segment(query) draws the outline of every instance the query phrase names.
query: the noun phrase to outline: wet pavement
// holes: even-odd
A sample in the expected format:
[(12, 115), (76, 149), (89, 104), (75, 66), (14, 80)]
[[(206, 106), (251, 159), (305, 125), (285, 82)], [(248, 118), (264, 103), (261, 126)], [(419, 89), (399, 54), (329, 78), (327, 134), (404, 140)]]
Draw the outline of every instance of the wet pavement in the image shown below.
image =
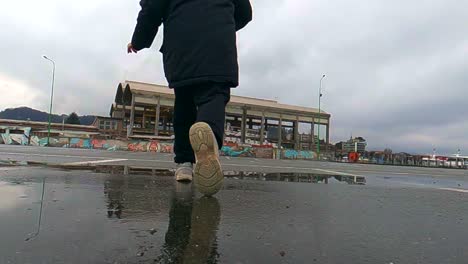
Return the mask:
[(368, 175), (364, 176), (296, 173), (271, 173), (227, 171), (224, 189), (214, 198), (203, 198), (188, 184), (174, 183), (171, 170), (108, 168), (99, 172), (65, 170), (19, 166), (0, 168), (0, 263), (387, 263), (468, 263), (468, 193), (463, 192), (468, 186), (466, 178), (396, 175)]

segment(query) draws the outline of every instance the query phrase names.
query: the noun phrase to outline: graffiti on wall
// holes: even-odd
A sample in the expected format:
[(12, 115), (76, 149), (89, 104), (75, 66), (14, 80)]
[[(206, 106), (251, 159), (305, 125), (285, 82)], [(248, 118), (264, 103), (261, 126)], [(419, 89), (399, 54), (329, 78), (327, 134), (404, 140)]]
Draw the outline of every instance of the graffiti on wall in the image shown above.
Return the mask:
[[(173, 143), (154, 141), (133, 141), (115, 140), (93, 139), (74, 138), (70, 138), (50, 137), (50, 145), (55, 147), (76, 148), (96, 149), (100, 149), (112, 151), (120, 150), (125, 151), (143, 152), (166, 153), (173, 153)], [(40, 138), (36, 136), (32, 136), (29, 144), (35, 146), (43, 146), (47, 145), (47, 138)], [(27, 143), (24, 145), (28, 145)]]
[(0, 133), (0, 143), (10, 145), (28, 145), (29, 143), (31, 128), (29, 127), (22, 127), (20, 128), (16, 127), (12, 127), (0, 126), (0, 129), (5, 132), (4, 133)]
[(174, 145), (171, 143), (160, 143), (159, 145), (160, 147), (159, 152), (164, 153), (173, 153)]
[(282, 157), (285, 159), (303, 159), (308, 160), (315, 159), (316, 157), (316, 153), (312, 151), (300, 151), (291, 149), (290, 149), (283, 150), (282, 155)]
[(91, 140), (89, 139), (83, 139), (75, 138), (71, 138), (69, 147), (74, 148), (86, 148), (90, 149), (92, 145), (91, 144)]
[(244, 147), (226, 146), (223, 146), (221, 150), (221, 155), (232, 157), (253, 157), (255, 156), (253, 152), (252, 147), (248, 146)]
[(171, 143), (163, 143), (156, 141), (135, 141), (128, 143), (127, 148), (129, 151), (138, 152), (145, 152), (164, 153), (173, 153), (173, 144)]
[(91, 145), (93, 149), (108, 149), (112, 147), (108, 142), (107, 140), (96, 139), (92, 139), (91, 141)]
[(269, 159), (273, 158), (273, 150), (272, 146), (254, 145), (239, 145), (235, 143), (226, 143), (226, 141), (221, 150), (221, 155), (225, 156), (234, 157), (247, 157), (264, 158)]
[(138, 141), (136, 142), (132, 142), (128, 144), (128, 149), (129, 151), (138, 152), (144, 152), (146, 151), (147, 143), (148, 142), (144, 142)]
[(273, 157), (273, 148), (271, 147), (254, 147), (254, 151), (256, 159), (257, 158), (268, 159), (272, 159)]

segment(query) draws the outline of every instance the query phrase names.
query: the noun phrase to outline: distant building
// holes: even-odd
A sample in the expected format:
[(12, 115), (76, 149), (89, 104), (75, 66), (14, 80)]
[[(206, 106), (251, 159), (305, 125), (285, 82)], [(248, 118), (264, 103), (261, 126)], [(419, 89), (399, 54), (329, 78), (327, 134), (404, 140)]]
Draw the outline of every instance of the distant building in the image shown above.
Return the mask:
[(336, 144), (335, 147), (337, 152), (341, 152), (342, 154), (346, 154), (350, 152), (354, 152), (363, 153), (366, 151), (367, 143), (365, 139), (361, 137), (354, 137), (356, 138), (351, 138), (347, 141), (343, 142), (343, 141)]
[(124, 137), (127, 135), (123, 132), (124, 130), (123, 118), (116, 118), (108, 117), (96, 116), (96, 117), (92, 125), (92, 126), (96, 127), (101, 137), (110, 138), (115, 138)]
[[(287, 149), (310, 150), (316, 149), (317, 140), (312, 140), (316, 134), (314, 128), (319, 125), (323, 128), (320, 149), (326, 150), (330, 141), (330, 124), (331, 114), (314, 108), (283, 104), (275, 100), (254, 98), (232, 95), (229, 103), (226, 108), (225, 142), (235, 144), (270, 145)], [(114, 102), (111, 106), (110, 116), (115, 119), (120, 119), (125, 125), (121, 131), (128, 139), (153, 139), (160, 140), (173, 138), (173, 109), (175, 96), (172, 89), (165, 86), (131, 81), (127, 81), (118, 85)], [(301, 127), (310, 127), (312, 136), (302, 136), (299, 131)]]

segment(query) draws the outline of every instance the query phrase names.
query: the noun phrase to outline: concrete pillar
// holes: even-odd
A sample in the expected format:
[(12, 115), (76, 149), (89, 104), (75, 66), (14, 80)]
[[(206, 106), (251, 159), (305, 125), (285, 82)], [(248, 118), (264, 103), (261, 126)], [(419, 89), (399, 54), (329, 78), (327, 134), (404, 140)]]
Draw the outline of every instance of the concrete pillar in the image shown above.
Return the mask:
[(260, 144), (262, 145), (265, 139), (264, 135), (265, 131), (265, 114), (263, 111), (262, 113), (261, 125), (260, 134)]
[(283, 158), (282, 157), (282, 116), (280, 113), (280, 117), (278, 127), (278, 141), (279, 155), (279, 159)]
[(160, 112), (160, 99), (162, 98), (158, 97), (158, 99), (156, 107), (155, 125), (155, 132), (154, 130), (155, 136), (159, 136), (159, 128)]
[(224, 121), (224, 131), (228, 130), (227, 129), (227, 114), (225, 114)]
[(296, 150), (300, 150), (301, 149), (300, 145), (299, 130), (299, 116), (296, 116), (296, 120), (294, 126), (294, 132), (295, 148)]
[[(123, 120), (123, 124), (125, 128), (127, 123), (126, 112), (126, 108), (125, 103), (124, 101), (122, 105), (123, 111), (123, 118), (122, 116)], [(116, 106), (117, 108), (117, 105)]]
[(133, 134), (133, 129), (135, 118), (135, 95), (132, 94), (131, 110), (130, 115), (130, 122), (129, 126), (127, 130), (127, 137), (132, 136)]
[(226, 139), (227, 123), (227, 114), (225, 114), (224, 121), (224, 125), (223, 130), (224, 128), (223, 133), (223, 142), (227, 141), (224, 139)]
[(142, 128), (145, 129), (146, 127), (146, 107), (144, 107), (143, 111), (142, 124)]
[(329, 150), (330, 136), (330, 119), (328, 119), (328, 124), (326, 126), (326, 151), (328, 154)]
[(311, 126), (310, 141), (310, 150), (314, 150), (315, 143), (314, 138), (315, 129), (315, 125), (314, 121), (312, 121)]
[(246, 141), (246, 122), (247, 114), (247, 110), (244, 106), (243, 111), (242, 117), (241, 130), (241, 143), (245, 143)]

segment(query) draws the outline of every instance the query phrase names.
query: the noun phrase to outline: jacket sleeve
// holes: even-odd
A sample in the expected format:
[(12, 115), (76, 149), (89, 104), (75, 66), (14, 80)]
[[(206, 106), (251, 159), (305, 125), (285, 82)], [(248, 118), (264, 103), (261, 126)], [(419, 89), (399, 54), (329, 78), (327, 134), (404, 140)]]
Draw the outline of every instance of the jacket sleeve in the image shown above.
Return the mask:
[(157, 34), (159, 26), (162, 24), (165, 11), (167, 7), (168, 0), (140, 0), (141, 11), (139, 13), (137, 20), (137, 24), (135, 28), (131, 43), (136, 50), (140, 50), (146, 48), (150, 48)]
[(235, 10), (235, 15), (234, 13), (236, 25), (236, 31), (237, 31), (245, 27), (252, 19), (252, 8), (249, 0), (234, 0)]

